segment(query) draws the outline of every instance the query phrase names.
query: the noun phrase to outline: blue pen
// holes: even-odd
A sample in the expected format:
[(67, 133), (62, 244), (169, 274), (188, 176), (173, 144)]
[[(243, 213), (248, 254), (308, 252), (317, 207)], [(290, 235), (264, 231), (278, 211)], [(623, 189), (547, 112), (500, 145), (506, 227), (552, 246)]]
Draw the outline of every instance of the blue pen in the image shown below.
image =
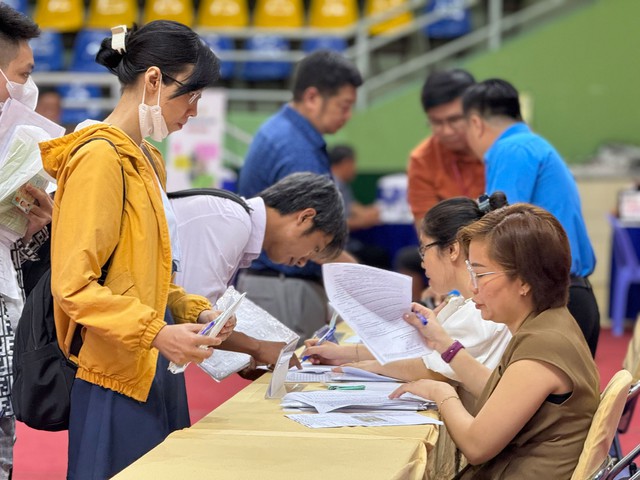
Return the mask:
[(418, 312), (414, 312), (414, 313), (418, 319), (422, 322), (423, 326), (425, 326), (428, 324), (428, 320), (425, 316)]
[[(329, 328), (325, 334), (316, 342), (315, 346), (321, 345), (323, 343), (330, 337), (335, 333), (335, 326), (330, 328)], [(309, 359), (311, 355), (306, 355), (302, 357), (302, 361), (305, 361)]]

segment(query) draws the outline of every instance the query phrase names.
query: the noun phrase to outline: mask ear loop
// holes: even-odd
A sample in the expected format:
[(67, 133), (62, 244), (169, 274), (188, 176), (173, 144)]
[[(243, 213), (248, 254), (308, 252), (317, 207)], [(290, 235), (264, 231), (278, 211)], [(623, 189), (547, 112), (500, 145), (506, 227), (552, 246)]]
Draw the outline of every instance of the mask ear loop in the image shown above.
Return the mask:
[(160, 74), (159, 84), (157, 102), (157, 106), (160, 107), (160, 100), (162, 85), (162, 74)]

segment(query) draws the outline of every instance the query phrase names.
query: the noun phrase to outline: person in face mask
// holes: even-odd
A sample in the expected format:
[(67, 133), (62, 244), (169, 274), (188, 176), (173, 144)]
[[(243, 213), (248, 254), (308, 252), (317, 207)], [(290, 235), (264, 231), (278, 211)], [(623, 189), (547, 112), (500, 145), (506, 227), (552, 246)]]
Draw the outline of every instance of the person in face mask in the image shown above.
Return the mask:
[[(71, 394), (68, 479), (110, 478), (160, 443), (170, 432), (190, 425), (183, 374), (172, 374), (167, 368), (170, 360), (180, 365), (190, 362), (200, 362), (211, 355), (211, 349), (229, 336), (233, 327), (227, 327), (215, 338), (198, 334), (202, 325), (216, 317), (207, 298), (189, 294), (172, 283), (173, 272), (180, 269), (180, 254), (175, 217), (164, 191), (166, 176), (162, 155), (146, 138), (159, 141), (179, 129), (196, 114), (201, 91), (215, 83), (219, 74), (219, 61), (196, 33), (180, 23), (160, 20), (127, 32), (124, 26), (112, 28), (112, 36), (104, 39), (95, 59), (119, 78), (123, 93), (114, 110), (101, 122), (84, 122), (70, 135), (40, 144), (45, 171), (57, 179), (51, 254), (51, 282), (58, 339), (64, 338), (63, 351), (70, 356), (73, 336), (81, 332), (82, 347), (73, 353), (79, 366)], [(108, 264), (105, 282), (99, 282), (102, 267)]]
[[(8, 238), (4, 232), (0, 232), (0, 480), (10, 478), (13, 464), (13, 445), (15, 441), (15, 418), (10, 399), (13, 378), (12, 365), (14, 331), (22, 310), (24, 297), (21, 265), (28, 260), (39, 261), (38, 250), (45, 243), (49, 236), (47, 225), (51, 222), (52, 202), (46, 193), (28, 185), (27, 190), (36, 200), (29, 213), (25, 214), (29, 220), (27, 233), (22, 239)], [(10, 98), (20, 102), (33, 109), (37, 100), (38, 91), (30, 76), (34, 65), (33, 53), (27, 41), (40, 35), (39, 27), (29, 18), (13, 9), (5, 3), (0, 3), (0, 113), (5, 102)], [(1, 165), (4, 159), (0, 159)]]

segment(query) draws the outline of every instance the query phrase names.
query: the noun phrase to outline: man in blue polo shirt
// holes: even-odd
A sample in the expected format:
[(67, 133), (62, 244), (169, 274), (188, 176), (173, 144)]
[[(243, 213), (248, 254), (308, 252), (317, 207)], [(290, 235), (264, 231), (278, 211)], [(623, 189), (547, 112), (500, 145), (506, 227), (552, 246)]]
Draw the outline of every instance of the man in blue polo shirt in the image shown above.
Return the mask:
[[(330, 166), (323, 134), (335, 133), (344, 126), (351, 116), (352, 108), (356, 100), (356, 90), (362, 83), (362, 78), (356, 67), (337, 52), (319, 50), (305, 57), (298, 65), (293, 84), (293, 100), (284, 106), (260, 127), (249, 149), (239, 176), (239, 194), (247, 198), (252, 197), (291, 173), (298, 172), (311, 172), (330, 176)], [(273, 264), (262, 251), (261, 256), (252, 263), (251, 267), (240, 274), (237, 288), (246, 292), (252, 300), (295, 331), (304, 339), (308, 338), (328, 320), (327, 299), (321, 283), (321, 271), (318, 263), (310, 262), (303, 266), (293, 263), (286, 265)], [(336, 261), (353, 260), (343, 253)]]
[[(595, 355), (600, 328), (598, 307), (588, 277), (595, 269), (595, 257), (582, 214), (579, 194), (575, 180), (559, 154), (550, 143), (540, 136), (532, 132), (522, 119), (517, 89), (507, 82), (499, 79), (490, 79), (470, 87), (463, 95), (463, 107), (467, 123), (468, 142), (474, 153), (485, 160), (487, 192), (503, 191), (507, 196), (509, 203), (526, 202), (542, 207), (551, 213), (560, 221), (568, 236), (572, 254), (571, 279), (568, 308), (582, 329), (592, 354)], [(545, 252), (531, 252), (541, 255)]]

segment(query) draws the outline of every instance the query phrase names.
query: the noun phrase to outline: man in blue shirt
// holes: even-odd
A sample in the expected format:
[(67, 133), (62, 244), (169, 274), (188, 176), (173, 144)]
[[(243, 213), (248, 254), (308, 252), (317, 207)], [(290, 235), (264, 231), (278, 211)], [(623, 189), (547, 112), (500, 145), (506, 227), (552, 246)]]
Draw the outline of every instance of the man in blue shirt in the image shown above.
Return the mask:
[[(572, 254), (571, 279), (568, 308), (577, 321), (584, 334), (591, 351), (595, 355), (599, 331), (599, 311), (588, 277), (595, 269), (595, 257), (582, 214), (579, 194), (576, 183), (569, 169), (553, 146), (543, 138), (532, 132), (522, 119), (517, 90), (508, 82), (498, 79), (490, 79), (470, 87), (463, 96), (463, 106), (468, 128), (467, 133), (469, 145), (476, 155), (485, 160), (487, 192), (504, 191), (509, 203), (526, 202), (542, 207), (551, 213), (560, 221), (568, 236)], [(541, 256), (545, 252), (530, 252)]]
[[(356, 90), (362, 83), (362, 78), (356, 67), (337, 52), (322, 50), (310, 54), (301, 61), (297, 68), (293, 84), (293, 100), (284, 106), (260, 127), (249, 149), (239, 176), (239, 193), (247, 198), (253, 197), (289, 174), (296, 172), (311, 172), (330, 176), (329, 160), (323, 135), (337, 132), (349, 119), (356, 100)], [(304, 266), (293, 263), (289, 265), (278, 265), (270, 261), (263, 252), (250, 268), (239, 275), (238, 288), (245, 291), (252, 300), (295, 331), (305, 340), (328, 321), (327, 298), (321, 283), (321, 270), (317, 263), (309, 262)], [(343, 253), (336, 261), (353, 260)]]

